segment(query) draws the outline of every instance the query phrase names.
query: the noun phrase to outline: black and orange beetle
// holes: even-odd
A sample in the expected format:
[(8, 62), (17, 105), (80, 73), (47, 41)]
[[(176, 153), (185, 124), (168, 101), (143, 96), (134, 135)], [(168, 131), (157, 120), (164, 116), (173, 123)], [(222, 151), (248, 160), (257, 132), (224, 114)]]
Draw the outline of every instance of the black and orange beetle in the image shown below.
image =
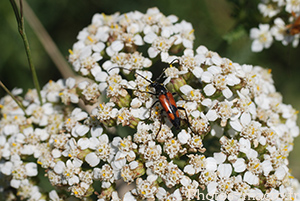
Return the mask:
[[(177, 130), (180, 129), (180, 121), (178, 109), (183, 110), (185, 111), (187, 122), (189, 127), (191, 126), (190, 125), (187, 114), (185, 108), (177, 106), (174, 98), (173, 95), (178, 93), (173, 93), (169, 92), (163, 84), (159, 82), (166, 69), (167, 68), (165, 68), (159, 77), (154, 81), (152, 81), (148, 79), (142, 75), (136, 72), (133, 72), (144, 79), (150, 83), (150, 85), (149, 86), (154, 88), (155, 89), (155, 93), (143, 91), (140, 92), (147, 93), (154, 95), (159, 99), (153, 103), (150, 109), (154, 106), (159, 102), (163, 108), (163, 109), (167, 114), (168, 117), (170, 121)], [(122, 67), (112, 67), (109, 71), (115, 68), (119, 68), (124, 69), (130, 71), (135, 71), (133, 70)], [(170, 66), (176, 61), (179, 59), (175, 59), (169, 64)], [(161, 123), (157, 134), (156, 135), (160, 132), (161, 128)]]

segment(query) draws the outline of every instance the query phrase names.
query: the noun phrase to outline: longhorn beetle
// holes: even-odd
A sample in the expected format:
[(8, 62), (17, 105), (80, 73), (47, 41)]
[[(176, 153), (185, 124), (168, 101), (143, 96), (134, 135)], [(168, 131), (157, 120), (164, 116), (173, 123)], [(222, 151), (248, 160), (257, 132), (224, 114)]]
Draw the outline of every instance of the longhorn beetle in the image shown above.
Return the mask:
[[(187, 123), (190, 128), (190, 125), (187, 114), (185, 108), (177, 106), (175, 101), (173, 95), (178, 93), (173, 93), (169, 92), (163, 84), (159, 82), (160, 79), (164, 73), (167, 68), (166, 67), (163, 71), (155, 81), (152, 81), (148, 79), (142, 75), (136, 72), (133, 72), (137, 75), (141, 77), (151, 84), (149, 86), (154, 88), (155, 89), (155, 93), (143, 91), (140, 92), (147, 93), (154, 95), (159, 99), (153, 103), (150, 109), (159, 102), (163, 108), (163, 109), (167, 114), (168, 117), (170, 121), (177, 130), (180, 128), (180, 120), (179, 116), (178, 109), (183, 110), (185, 111)], [(122, 67), (112, 67), (109, 71), (115, 68), (118, 68), (126, 70), (131, 72), (133, 70)], [(178, 59), (174, 59), (169, 65), (171, 66), (175, 61), (179, 61)], [(161, 129), (161, 123), (160, 126), (158, 133), (156, 134), (156, 138)], [(151, 116), (151, 111), (150, 114)]]

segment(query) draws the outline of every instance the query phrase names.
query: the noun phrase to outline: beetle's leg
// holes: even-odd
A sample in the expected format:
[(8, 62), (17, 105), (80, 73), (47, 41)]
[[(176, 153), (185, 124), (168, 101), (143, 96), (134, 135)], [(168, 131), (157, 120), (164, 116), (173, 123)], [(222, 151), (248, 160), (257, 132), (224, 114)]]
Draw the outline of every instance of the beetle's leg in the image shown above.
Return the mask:
[(152, 109), (157, 102), (159, 102), (159, 100), (158, 100), (154, 102), (150, 108), (150, 114), (148, 118), (146, 120), (150, 119), (151, 117)]
[(155, 137), (155, 139), (156, 139), (160, 131), (161, 131), (163, 119), (163, 114), (162, 116), (163, 110), (161, 110), (161, 120), (159, 129)]
[(177, 107), (178, 109), (183, 110), (185, 111), (186, 119), (188, 126), (192, 131), (195, 135), (196, 134), (191, 127), (191, 124), (190, 124), (188, 116), (185, 108), (181, 107)]
[(182, 100), (186, 100), (181, 96), (182, 95), (176, 92), (173, 92), (172, 95), (175, 96), (173, 95), (178, 95)]
[[(160, 101), (158, 100), (157, 100), (151, 105), (150, 110), (150, 116), (145, 120), (148, 120), (151, 116), (151, 112), (154, 105), (158, 102)], [(142, 93), (146, 93), (157, 96), (157, 94), (155, 93), (144, 91), (140, 91), (139, 89), (135, 90)]]

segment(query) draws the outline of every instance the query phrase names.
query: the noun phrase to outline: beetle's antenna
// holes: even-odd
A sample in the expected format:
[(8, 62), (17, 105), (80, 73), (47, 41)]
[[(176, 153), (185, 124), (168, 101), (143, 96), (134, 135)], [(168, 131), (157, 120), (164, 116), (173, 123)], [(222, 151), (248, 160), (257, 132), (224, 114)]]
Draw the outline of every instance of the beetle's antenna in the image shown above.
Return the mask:
[(169, 63), (169, 66), (164, 68), (162, 72), (158, 78), (157, 77), (156, 81), (160, 80), (162, 76), (168, 67), (172, 67), (172, 63), (173, 64), (177, 61), (179, 64), (180, 62), (181, 61), (177, 58), (175, 59)]
[(131, 69), (128, 69), (124, 67), (113, 67), (109, 69), (108, 72), (112, 70), (113, 69), (117, 68), (124, 69), (131, 72), (134, 71), (134, 73), (138, 75), (143, 78), (150, 83), (151, 83), (153, 82), (142, 75), (138, 73)]

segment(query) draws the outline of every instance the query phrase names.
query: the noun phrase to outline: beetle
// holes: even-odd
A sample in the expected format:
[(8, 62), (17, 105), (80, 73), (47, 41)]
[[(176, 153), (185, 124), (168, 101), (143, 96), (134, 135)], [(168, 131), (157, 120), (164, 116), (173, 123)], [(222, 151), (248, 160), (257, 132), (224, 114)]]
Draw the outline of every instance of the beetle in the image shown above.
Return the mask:
[[(186, 115), (186, 118), (189, 128), (190, 126), (186, 110), (182, 107), (178, 107), (176, 103), (173, 95), (178, 94), (176, 93), (172, 93), (161, 83), (159, 81), (167, 68), (166, 67), (163, 71), (155, 81), (152, 81), (148, 79), (142, 75), (136, 72), (133, 72), (137, 75), (141, 77), (151, 84), (149, 86), (154, 88), (155, 89), (155, 93), (143, 91), (140, 92), (152, 94), (158, 98), (158, 100), (154, 102), (150, 108), (151, 109), (159, 102), (161, 105), (163, 109), (167, 114), (168, 118), (174, 127), (178, 130), (180, 129), (180, 121), (179, 114), (178, 110), (184, 110)], [(130, 71), (130, 72), (135, 70), (128, 69), (123, 67), (113, 67), (109, 69), (109, 71), (115, 68), (118, 68)], [(169, 65), (170, 67), (176, 61), (180, 62), (179, 61), (178, 59), (174, 59)], [(156, 138), (161, 129), (161, 125), (160, 123), (160, 127), (156, 136)], [(151, 111), (150, 114), (151, 116)]]
[(295, 19), (295, 21), (293, 23), (286, 25), (286, 33), (293, 36), (294, 35), (299, 34), (300, 32), (300, 16), (296, 17), (296, 15), (293, 11), (292, 14), (292, 15)]

